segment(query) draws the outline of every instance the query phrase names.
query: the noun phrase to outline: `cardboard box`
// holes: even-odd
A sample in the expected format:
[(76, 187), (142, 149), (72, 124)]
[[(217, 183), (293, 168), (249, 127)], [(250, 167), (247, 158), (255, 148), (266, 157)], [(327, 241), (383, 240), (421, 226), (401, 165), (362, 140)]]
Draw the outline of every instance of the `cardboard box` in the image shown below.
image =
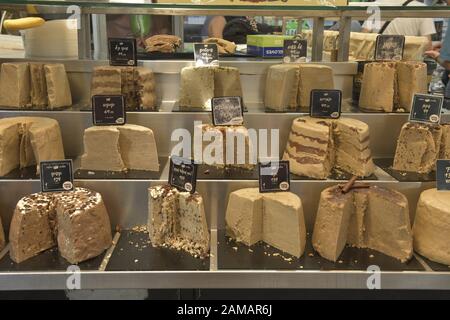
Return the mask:
[(292, 39), (294, 36), (274, 35), (247, 35), (247, 53), (249, 54), (267, 58), (279, 58), (283, 56), (283, 45), (285, 39)]

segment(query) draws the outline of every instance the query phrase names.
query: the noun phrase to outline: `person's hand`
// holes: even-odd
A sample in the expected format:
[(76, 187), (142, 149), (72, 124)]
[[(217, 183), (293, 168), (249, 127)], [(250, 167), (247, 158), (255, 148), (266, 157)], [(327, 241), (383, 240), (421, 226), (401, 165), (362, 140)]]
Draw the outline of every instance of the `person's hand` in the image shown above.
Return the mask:
[(139, 48), (144, 48), (146, 47), (145, 40), (143, 37), (138, 37), (140, 38), (136, 38), (136, 43)]
[(427, 51), (423, 54), (435, 60), (440, 56), (440, 52), (438, 51), (432, 50), (428, 50), (430, 51)]
[(435, 51), (440, 51), (440, 50), (442, 47), (442, 43), (440, 42), (432, 46), (432, 50)]

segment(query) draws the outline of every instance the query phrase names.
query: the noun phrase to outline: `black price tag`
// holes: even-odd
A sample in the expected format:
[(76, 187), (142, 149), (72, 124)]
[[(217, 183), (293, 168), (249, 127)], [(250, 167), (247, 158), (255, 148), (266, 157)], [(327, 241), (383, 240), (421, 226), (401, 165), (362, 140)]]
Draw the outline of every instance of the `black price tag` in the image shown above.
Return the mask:
[(436, 165), (436, 177), (437, 185), (436, 183), (437, 190), (450, 190), (450, 160), (437, 160)]
[(219, 64), (219, 57), (217, 44), (211, 44), (195, 43), (194, 46), (194, 54), (195, 62), (196, 66), (205, 66), (209, 65), (218, 66)]
[(212, 100), (212, 117), (214, 126), (239, 125), (243, 125), (243, 108), (242, 101), (241, 97), (214, 97)]
[(413, 99), (413, 103), (409, 117), (409, 121), (437, 124), (440, 122), (441, 112), (442, 107), (443, 103), (443, 97), (439, 96), (422, 94), (415, 94)]
[(314, 89), (311, 91), (310, 104), (310, 115), (311, 117), (336, 119), (340, 117), (341, 113), (342, 92), (339, 90), (330, 90)]
[(290, 190), (290, 180), (289, 161), (271, 161), (269, 162), (262, 162), (258, 163), (259, 181), (259, 190), (261, 193), (268, 192), (284, 192)]
[(126, 123), (126, 115), (124, 97), (121, 95), (114, 95), (110, 96), (104, 95), (97, 95), (92, 97), (92, 105), (93, 125), (122, 125)]
[(73, 183), (73, 165), (72, 160), (56, 160), (54, 161), (44, 161), (40, 162), (40, 173), (41, 191), (44, 192), (71, 191), (74, 188)]
[(172, 156), (170, 159), (169, 178), (169, 183), (170, 185), (187, 192), (194, 193), (196, 189), (197, 171), (197, 165), (192, 160), (176, 156)]
[(293, 39), (295, 40), (284, 40), (283, 49), (283, 62), (288, 63), (295, 63), (304, 62), (306, 61), (307, 51), (307, 40)]
[(403, 59), (403, 54), (405, 42), (405, 36), (401, 35), (378, 35), (376, 40), (375, 53), (375, 60), (381, 61), (385, 61), (390, 60), (399, 61)]
[(113, 66), (137, 66), (137, 54), (136, 39), (132, 38), (108, 38), (109, 51), (110, 65)]

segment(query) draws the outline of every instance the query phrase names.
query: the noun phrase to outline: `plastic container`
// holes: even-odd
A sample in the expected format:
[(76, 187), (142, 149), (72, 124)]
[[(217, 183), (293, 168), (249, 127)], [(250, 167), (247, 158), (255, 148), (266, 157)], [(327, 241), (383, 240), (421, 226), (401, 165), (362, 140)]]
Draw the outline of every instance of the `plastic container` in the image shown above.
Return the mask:
[(21, 31), (24, 44), (26, 58), (63, 59), (78, 59), (78, 40), (77, 19), (68, 19), (66, 20), (56, 20), (48, 21), (42, 26)]

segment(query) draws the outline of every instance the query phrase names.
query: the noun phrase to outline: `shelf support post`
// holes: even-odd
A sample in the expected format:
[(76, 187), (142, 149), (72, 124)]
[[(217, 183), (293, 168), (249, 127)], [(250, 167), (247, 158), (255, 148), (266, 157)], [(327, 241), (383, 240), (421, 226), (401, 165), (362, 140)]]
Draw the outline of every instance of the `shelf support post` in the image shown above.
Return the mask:
[(351, 28), (352, 18), (348, 16), (342, 16), (340, 20), (340, 25), (338, 45), (338, 55), (337, 59), (339, 62), (348, 61), (349, 59), (350, 42)]
[(297, 29), (296, 34), (298, 35), (302, 33), (303, 29), (303, 20), (304, 22), (303, 18), (298, 18), (297, 21)]
[(312, 38), (312, 61), (317, 62), (323, 61), (322, 60), (323, 49), (324, 29), (324, 25), (325, 19), (322, 17), (316, 17), (315, 19), (314, 17), (314, 22)]
[(172, 16), (172, 28), (173, 34), (181, 38), (182, 40), (182, 41), (184, 47), (184, 24), (185, 16)]
[(78, 30), (78, 55), (79, 59), (91, 59), (91, 31), (90, 14), (82, 13), (79, 18), (80, 20), (80, 27)]
[(96, 60), (108, 60), (108, 42), (107, 31), (106, 14), (92, 14), (92, 29), (94, 56), (93, 58)]

